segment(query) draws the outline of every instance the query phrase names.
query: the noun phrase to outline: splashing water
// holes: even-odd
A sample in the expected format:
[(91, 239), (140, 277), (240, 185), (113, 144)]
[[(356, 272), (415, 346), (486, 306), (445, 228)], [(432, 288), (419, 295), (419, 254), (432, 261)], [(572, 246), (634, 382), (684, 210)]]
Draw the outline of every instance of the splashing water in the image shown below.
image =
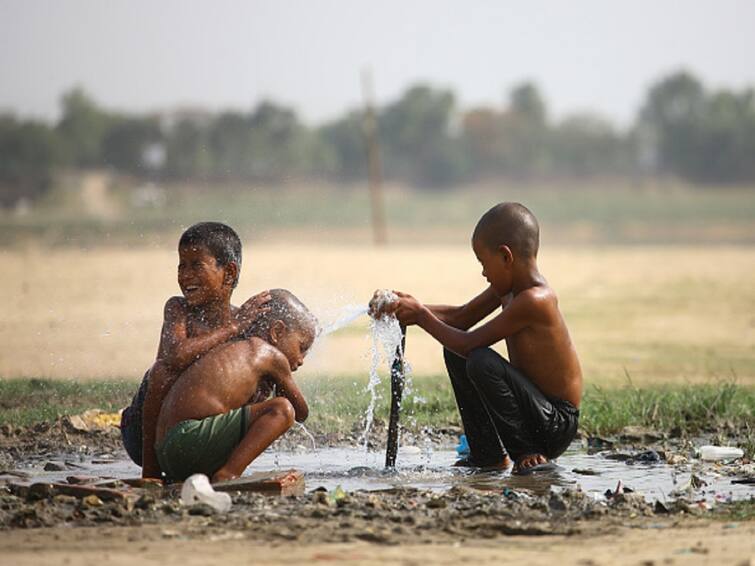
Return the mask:
[(314, 437), (302, 423), (298, 422), (296, 422), (296, 423), (301, 430), (310, 440), (312, 444), (312, 450), (315, 451), (317, 450), (316, 446), (316, 442)]
[(369, 434), (374, 418), (374, 412), (377, 399), (377, 387), (381, 381), (378, 371), (379, 366), (384, 363), (390, 367), (395, 357), (397, 350), (401, 347), (402, 335), (398, 320), (390, 315), (376, 319), (371, 319), (370, 328), (372, 335), (372, 359), (368, 384), (367, 388), (370, 395), (370, 399), (365, 418), (365, 428), (360, 441), (367, 450)]
[(347, 326), (360, 317), (367, 314), (368, 310), (368, 306), (364, 305), (350, 304), (352, 305), (346, 305), (342, 310), (342, 314), (333, 322), (324, 327), (321, 333), (322, 336), (326, 336)]

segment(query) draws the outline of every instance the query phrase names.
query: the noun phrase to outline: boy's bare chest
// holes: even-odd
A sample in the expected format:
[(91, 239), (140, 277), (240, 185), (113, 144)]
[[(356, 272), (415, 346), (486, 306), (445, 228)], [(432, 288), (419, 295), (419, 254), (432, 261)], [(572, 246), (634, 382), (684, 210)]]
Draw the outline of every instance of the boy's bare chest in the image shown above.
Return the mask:
[(209, 333), (218, 328), (218, 326), (209, 324), (203, 320), (193, 317), (187, 317), (186, 328), (187, 336), (191, 338), (198, 337)]

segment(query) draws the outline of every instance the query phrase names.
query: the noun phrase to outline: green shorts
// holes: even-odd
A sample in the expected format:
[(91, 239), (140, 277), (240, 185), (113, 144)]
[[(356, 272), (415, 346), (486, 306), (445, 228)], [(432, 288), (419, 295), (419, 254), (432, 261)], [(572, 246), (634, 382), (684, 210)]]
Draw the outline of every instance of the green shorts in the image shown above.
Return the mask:
[(169, 430), (160, 444), (155, 447), (159, 466), (169, 480), (182, 481), (194, 473), (203, 473), (209, 477), (226, 463), (230, 455), (246, 434), (249, 424), (249, 407), (245, 406), (226, 413), (208, 417), (200, 420), (190, 420), (182, 421)]

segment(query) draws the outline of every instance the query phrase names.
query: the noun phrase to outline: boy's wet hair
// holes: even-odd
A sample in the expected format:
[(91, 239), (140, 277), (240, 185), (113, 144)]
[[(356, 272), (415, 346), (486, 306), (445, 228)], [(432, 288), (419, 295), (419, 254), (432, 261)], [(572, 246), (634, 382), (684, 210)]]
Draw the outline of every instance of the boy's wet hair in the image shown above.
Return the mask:
[(496, 250), (502, 245), (506, 245), (517, 255), (525, 258), (536, 257), (539, 249), (539, 225), (534, 215), (523, 204), (508, 202), (504, 202), (493, 207), (482, 216), (474, 230), (473, 239), (479, 241), (492, 250)]
[(318, 320), (305, 305), (292, 293), (285, 289), (270, 289), (271, 300), (264, 305), (270, 309), (261, 314), (246, 334), (245, 338), (253, 335), (261, 337), (267, 336), (275, 320), (281, 320), (289, 331), (311, 329), (316, 335), (318, 330)]
[(242, 253), (241, 240), (235, 231), (228, 225), (218, 222), (202, 222), (193, 225), (184, 231), (179, 241), (179, 248), (187, 246), (201, 246), (206, 248), (215, 259), (218, 265), (224, 267), (233, 261), (238, 266), (236, 277), (233, 283), (234, 289), (237, 284), (241, 267)]

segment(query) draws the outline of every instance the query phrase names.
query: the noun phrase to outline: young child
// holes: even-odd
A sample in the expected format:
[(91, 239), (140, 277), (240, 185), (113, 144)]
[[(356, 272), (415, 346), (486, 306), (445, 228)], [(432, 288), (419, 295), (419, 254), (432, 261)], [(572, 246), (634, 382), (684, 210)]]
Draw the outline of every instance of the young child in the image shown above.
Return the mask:
[(264, 305), (270, 295), (265, 292), (254, 297), (238, 308), (230, 304), (231, 295), (237, 283), (241, 264), (241, 243), (237, 234), (227, 225), (215, 222), (203, 222), (192, 226), (183, 233), (179, 242), (178, 282), (183, 296), (170, 298), (165, 304), (164, 319), (156, 362), (147, 372), (131, 405), (122, 413), (121, 430), (124, 446), (134, 462), (143, 466), (143, 477), (158, 477), (159, 470), (154, 452), (154, 431), (162, 400), (173, 383), (184, 370), (213, 348), (245, 332), (265, 309)]
[[(554, 292), (538, 269), (536, 260), (539, 244), (539, 227), (534, 215), (519, 203), (501, 203), (484, 214), (473, 231), (472, 248), (482, 266), (482, 274), (490, 284), (489, 288), (462, 306), (424, 305), (408, 294), (396, 292), (400, 299), (377, 312), (394, 313), (402, 324), (420, 326), (444, 346), (444, 357), (470, 448), (470, 458), (458, 465), (509, 467), (510, 463), (506, 452), (515, 459), (515, 473), (528, 473), (544, 466), (567, 448), (577, 432), (582, 385), (581, 368)], [(506, 360), (489, 347), (505, 338), (510, 361)], [(474, 329), (469, 329), (499, 307), (503, 308), (500, 313), (488, 322)]]
[[(215, 482), (239, 477), (251, 462), (297, 421), (302, 423), (308, 416), (307, 404), (291, 374), (300, 366), (315, 337), (317, 321), (304, 305), (287, 290), (276, 289), (271, 291), (270, 309), (249, 332), (250, 337), (218, 346), (187, 369), (167, 394), (160, 412), (155, 439), (158, 465), (168, 480), (182, 480), (194, 473), (205, 473)], [(261, 386), (268, 390), (275, 389), (276, 397), (256, 403), (250, 401)]]

